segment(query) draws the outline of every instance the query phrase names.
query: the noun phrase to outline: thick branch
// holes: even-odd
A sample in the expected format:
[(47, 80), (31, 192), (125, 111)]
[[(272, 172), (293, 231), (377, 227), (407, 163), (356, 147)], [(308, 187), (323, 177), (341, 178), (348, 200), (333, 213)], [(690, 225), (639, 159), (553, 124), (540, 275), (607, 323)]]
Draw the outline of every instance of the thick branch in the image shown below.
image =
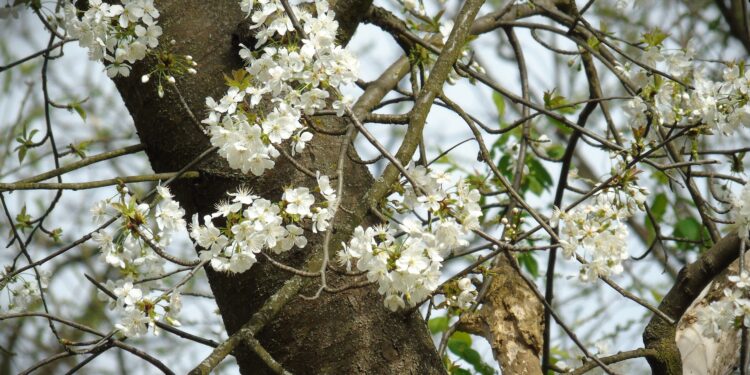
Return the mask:
[[(738, 257), (740, 241), (735, 232), (724, 237), (715, 244), (696, 261), (684, 267), (679, 273), (675, 283), (659, 305), (659, 309), (665, 313), (677, 322), (692, 303), (712, 280)], [(670, 324), (657, 317), (652, 317), (643, 334), (644, 343), (647, 348), (656, 350), (658, 354), (647, 358), (654, 374), (682, 374), (681, 356), (675, 340), (676, 324)]]

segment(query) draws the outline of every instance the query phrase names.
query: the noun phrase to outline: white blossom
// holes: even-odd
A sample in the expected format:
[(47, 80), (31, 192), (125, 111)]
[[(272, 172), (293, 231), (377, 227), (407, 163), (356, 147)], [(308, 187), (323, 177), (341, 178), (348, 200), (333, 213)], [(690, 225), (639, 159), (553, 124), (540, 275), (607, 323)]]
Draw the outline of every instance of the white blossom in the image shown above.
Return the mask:
[(71, 38), (77, 38), (80, 46), (88, 49), (90, 60), (104, 60), (107, 66), (106, 71), (109, 77), (123, 76), (127, 77), (130, 73), (130, 65), (144, 58), (148, 50), (156, 48), (159, 44), (158, 39), (162, 32), (161, 27), (157, 25), (158, 12), (153, 4), (153, 0), (122, 0), (122, 5), (113, 5), (97, 0), (88, 1), (89, 6), (87, 10), (79, 11), (73, 1), (66, 1), (64, 5), (60, 16), (62, 25)]

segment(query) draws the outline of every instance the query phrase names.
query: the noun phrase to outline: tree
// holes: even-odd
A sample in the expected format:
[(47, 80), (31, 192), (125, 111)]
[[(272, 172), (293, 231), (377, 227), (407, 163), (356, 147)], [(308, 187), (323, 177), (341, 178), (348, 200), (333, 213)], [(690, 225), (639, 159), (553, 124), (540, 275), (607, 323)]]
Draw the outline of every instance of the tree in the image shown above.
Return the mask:
[[(0, 14), (24, 13), (45, 27), (46, 48), (0, 67), (0, 73), (40, 76), (27, 90), (8, 77), (8, 104), (40, 85), (36, 116), (20, 103), (18, 119), (9, 119), (3, 159), (16, 154), (19, 167), (3, 168), (0, 194), (9, 241), (2, 278), (3, 373), (79, 371), (104, 354), (128, 352), (167, 374), (179, 365), (206, 374), (234, 357), (241, 373), (495, 373), (495, 365), (506, 374), (602, 371), (609, 374), (642, 357), (654, 374), (745, 372), (750, 280), (743, 261), (750, 221), (750, 188), (742, 187), (750, 110), (745, 55), (729, 47), (749, 46), (745, 3), (662, 1), (652, 14), (648, 4), (623, 1), (577, 2), (564, 0), (430, 2), (316, 1), (299, 5), (280, 0), (210, 2), (130, 0), (87, 2), (16, 1)], [(118, 148), (101, 141), (112, 134), (88, 134), (89, 140), (64, 147), (56, 139), (69, 139), (60, 108), (77, 113), (83, 121), (97, 113), (94, 105), (56, 90), (51, 67), (75, 42), (104, 65), (133, 121), (139, 144)], [(626, 317), (636, 329), (615, 327), (611, 335), (619, 354), (591, 348), (604, 335), (590, 334), (570, 306), (585, 306), (592, 320), (614, 318), (616, 312), (591, 307), (613, 290), (617, 306), (639, 307)], [(358, 79), (356, 55), (344, 48), (365, 26), (376, 42), (400, 46), (399, 57), (384, 69), (360, 72), (375, 79)], [(153, 172), (78, 183), (63, 182), (70, 174), (143, 151)], [(227, 336), (179, 323), (201, 307), (189, 299), (201, 285), (209, 285)], [(208, 348), (202, 357), (162, 362), (149, 340), (163, 330), (172, 348), (187, 342)], [(71, 316), (56, 295), (68, 280), (85, 281), (86, 294), (102, 294)], [(73, 190), (106, 189), (102, 200), (75, 194), (85, 229), (59, 221), (60, 201)], [(472, 137), (439, 140), (433, 126), (462, 127)], [(471, 105), (466, 93), (492, 99), (491, 116)], [(472, 335), (484, 337), (497, 364), (481, 356)], [(179, 235), (188, 233), (195, 250), (183, 251)], [(657, 281), (642, 274), (648, 269), (664, 270)], [(643, 347), (629, 345), (633, 332), (643, 336)], [(554, 59), (554, 75), (539, 56)], [(121, 372), (137, 366), (120, 360)], [(92, 143), (103, 152), (88, 156)], [(571, 283), (559, 274), (577, 274)], [(24, 342), (37, 345), (30, 354)]]

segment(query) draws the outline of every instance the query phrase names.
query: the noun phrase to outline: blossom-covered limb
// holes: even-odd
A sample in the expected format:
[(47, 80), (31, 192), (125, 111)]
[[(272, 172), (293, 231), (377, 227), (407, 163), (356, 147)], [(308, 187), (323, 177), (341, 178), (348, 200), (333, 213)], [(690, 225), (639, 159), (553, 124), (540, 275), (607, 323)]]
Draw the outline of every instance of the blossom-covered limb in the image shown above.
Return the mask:
[[(155, 322), (156, 326), (165, 331), (194, 342), (202, 344), (211, 347), (216, 347), (220, 344), (212, 340), (197, 336), (184, 331), (165, 323), (157, 321)], [(117, 296), (104, 285), (89, 275), (85, 274), (86, 279), (93, 284), (98, 290), (111, 299), (116, 300)]]
[[(484, 1), (481, 0), (468, 0), (462, 7), (454, 22), (454, 26), (442, 51), (437, 59), (430, 75), (418, 97), (411, 112), (409, 127), (397, 152), (394, 157), (403, 165), (409, 161), (416, 149), (424, 127), (427, 115), (434, 99), (442, 87), (452, 69), (454, 64), (460, 55), (465, 41), (469, 34), (471, 25)], [(373, 205), (385, 196), (399, 176), (400, 172), (395, 163), (389, 163), (378, 181), (367, 193), (368, 206)]]
[(195, 267), (201, 265), (202, 262), (199, 260), (184, 260), (170, 254), (166, 251), (160, 246), (153, 241), (152, 236), (143, 232), (143, 230), (137, 227), (134, 227), (134, 231), (139, 235), (139, 237), (145, 241), (151, 249), (155, 251), (158, 255), (166, 260), (179, 265), (189, 267)]

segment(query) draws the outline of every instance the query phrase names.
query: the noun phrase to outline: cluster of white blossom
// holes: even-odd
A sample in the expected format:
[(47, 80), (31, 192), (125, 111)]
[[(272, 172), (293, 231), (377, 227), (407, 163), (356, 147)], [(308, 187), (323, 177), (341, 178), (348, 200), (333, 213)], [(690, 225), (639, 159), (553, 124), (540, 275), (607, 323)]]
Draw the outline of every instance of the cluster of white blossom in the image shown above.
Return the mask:
[(732, 206), (731, 215), (734, 221), (734, 226), (736, 227), (738, 235), (748, 243), (750, 243), (750, 220), (750, 184), (746, 184), (741, 191), (739, 196), (733, 196), (731, 200)]
[[(348, 52), (334, 43), (338, 25), (325, 0), (315, 1), (317, 12), (315, 16), (303, 9), (294, 7), (305, 32), (306, 39), (292, 40), (283, 45), (278, 39), (292, 35), (294, 29), (280, 2), (276, 0), (242, 0), (241, 6), (253, 23), (250, 27), (257, 30), (256, 37), (258, 41), (254, 48), (264, 47), (256, 52), (241, 44), (240, 55), (247, 64), (244, 70), (236, 73), (225, 96), (217, 101), (210, 97), (205, 100), (210, 113), (203, 123), (207, 124), (212, 144), (219, 148), (219, 154), (227, 159), (232, 168), (258, 175), (274, 166), (274, 160), (280, 153), (275, 149), (283, 142), (291, 139), (292, 156), (302, 151), (313, 136), (302, 121), (302, 117), (327, 108), (331, 93), (329, 89), (352, 83), (356, 78), (358, 61)], [(331, 106), (340, 117), (350, 99), (341, 97), (334, 100)], [(272, 108), (261, 115), (260, 101), (265, 98), (271, 100)]]
[[(336, 193), (330, 186), (329, 177), (318, 175), (319, 190), (325, 201), (316, 206), (314, 195), (307, 187), (286, 188), (280, 202), (273, 202), (259, 197), (242, 188), (233, 193), (229, 193), (231, 200), (219, 203), (214, 214), (205, 216), (201, 226), (197, 213), (193, 218), (190, 235), (201, 248), (200, 254), (201, 259), (210, 262), (211, 267), (218, 271), (238, 273), (248, 270), (257, 260), (256, 255), (264, 249), (277, 253), (288, 251), (294, 247), (303, 248), (307, 243), (302, 224), (308, 224), (313, 233), (323, 232), (328, 229), (333, 212), (328, 208), (336, 198)], [(217, 228), (212, 221), (218, 217), (225, 222), (223, 227)]]
[(439, 215), (441, 219), (450, 220), (455, 217), (461, 222), (464, 229), (469, 231), (479, 226), (479, 218), (483, 215), (479, 202), (481, 196), (478, 190), (470, 188), (465, 181), (461, 180), (454, 182), (451, 175), (444, 171), (427, 169), (423, 166), (415, 166), (411, 164), (407, 169), (409, 176), (418, 186), (417, 191), (411, 184), (404, 187), (403, 199), (398, 203), (403, 209), (412, 210), (426, 210)]
[[(35, 278), (28, 275), (22, 274), (11, 276), (12, 270), (9, 266), (4, 273), (0, 273), (0, 290), (8, 297), (8, 301), (6, 305), (0, 304), (0, 310), (6, 310), (9, 312), (22, 312), (27, 311), (32, 304), (41, 299), (41, 292), (39, 289), (39, 284)], [(49, 273), (43, 270), (39, 270), (39, 280), (43, 289), (46, 289), (49, 279)]]
[[(186, 228), (183, 210), (166, 187), (157, 186), (158, 201), (153, 208), (147, 203), (139, 203), (135, 197), (130, 196), (127, 188), (121, 188), (118, 200), (107, 199), (97, 202), (91, 210), (95, 223), (102, 223), (109, 217), (120, 214), (114, 233), (103, 229), (92, 234), (92, 238), (101, 250), (101, 256), (106, 263), (119, 269), (124, 277), (115, 283), (107, 282), (113, 289), (118, 301), (110, 306), (121, 315), (116, 327), (124, 336), (137, 336), (143, 334), (151, 327), (156, 331), (155, 322), (163, 319), (174, 325), (180, 325), (175, 317), (180, 308), (179, 291), (173, 291), (168, 295), (153, 296), (157, 292), (151, 288), (160, 282), (155, 279), (164, 274), (165, 259), (153, 249), (152, 244), (162, 251), (171, 243), (174, 234)], [(154, 281), (140, 283), (138, 287), (133, 287), (136, 279), (154, 279)], [(161, 307), (161, 312), (157, 311), (156, 307)]]
[(742, 65), (730, 64), (724, 70), (720, 80), (714, 80), (706, 67), (694, 59), (694, 52), (690, 44), (686, 49), (670, 51), (656, 45), (648, 48), (641, 57), (642, 62), (653, 68), (658, 68), (676, 78), (680, 83), (642, 69), (628, 66), (621, 68), (642, 91), (627, 103), (624, 108), (633, 128), (645, 127), (651, 115), (654, 125), (705, 125), (710, 130), (730, 135), (741, 125), (746, 126), (750, 123), (750, 103), (748, 95), (750, 88), (750, 72), (746, 71)]
[[(107, 285), (117, 298), (109, 304), (112, 309), (119, 313), (121, 319), (114, 325), (124, 337), (135, 337), (143, 335), (151, 329), (156, 336), (160, 333), (156, 323), (162, 321), (174, 326), (181, 326), (177, 318), (182, 306), (181, 295), (178, 290), (170, 290), (170, 292), (160, 292), (150, 287), (153, 282), (135, 283), (130, 279), (121, 279), (116, 282), (108, 281)], [(99, 295), (103, 300), (110, 300), (108, 295)]]
[(564, 212), (555, 207), (551, 222), (560, 226), (560, 242), (565, 258), (572, 258), (580, 247), (584, 248), (583, 257), (587, 262), (581, 265), (579, 277), (582, 281), (594, 281), (600, 276), (608, 276), (612, 274), (620, 274), (623, 270), (622, 261), (629, 258), (627, 245), (628, 229), (625, 221), (639, 210), (643, 210), (648, 189), (629, 184), (622, 188), (609, 188), (601, 190), (595, 195), (593, 204), (580, 205), (566, 212)]
[(447, 306), (465, 310), (470, 308), (475, 300), (477, 295), (477, 291), (475, 286), (469, 278), (464, 277), (457, 281), (456, 285), (458, 289), (458, 294), (447, 296), (446, 301), (445, 300)]
[[(91, 210), (95, 223), (103, 223), (110, 216), (121, 215), (117, 222), (118, 226), (114, 233), (109, 232), (103, 229), (92, 234), (92, 238), (101, 250), (103, 260), (108, 264), (118, 268), (131, 277), (147, 277), (159, 275), (163, 272), (164, 259), (152, 250), (149, 241), (164, 250), (171, 242), (173, 235), (186, 227), (186, 223), (183, 218), (184, 212), (166, 187), (158, 185), (157, 190), (160, 199), (153, 209), (149, 204), (141, 203), (134, 197), (129, 195), (127, 188), (122, 188), (118, 200), (99, 200)], [(155, 222), (155, 227), (148, 224)], [(152, 215), (155, 220), (149, 220)]]
[(77, 7), (74, 1), (66, 1), (61, 16), (62, 25), (70, 37), (79, 39), (79, 45), (88, 49), (90, 60), (105, 60), (107, 74), (110, 78), (120, 75), (127, 77), (130, 73), (131, 64), (144, 58), (149, 50), (156, 48), (159, 44), (158, 39), (162, 32), (162, 28), (156, 24), (160, 12), (154, 7), (153, 0), (122, 0), (120, 4), (111, 4), (98, 0), (88, 0), (89, 8), (81, 12)]
[[(366, 228), (357, 227), (351, 240), (338, 253), (339, 263), (350, 269), (356, 260), (356, 269), (367, 273), (368, 281), (379, 283), (379, 292), (385, 296), (385, 306), (394, 311), (407, 305), (413, 306), (427, 298), (438, 288), (443, 260), (453, 251), (468, 245), (467, 238), (478, 225), (482, 212), (478, 202), (481, 194), (475, 189), (470, 189), (462, 180), (453, 185), (448, 174), (438, 171), (430, 171), (421, 166), (410, 168), (410, 177), (420, 186), (418, 194), (412, 186), (406, 186), (402, 207), (411, 210), (427, 210), (436, 220), (425, 223), (412, 218), (405, 218), (398, 227), (405, 235), (404, 239), (396, 239), (395, 228), (383, 225)], [(459, 307), (470, 305), (474, 293), (463, 280), (458, 302)]]
[[(735, 288), (727, 288), (723, 289), (724, 298), (710, 303), (705, 309), (701, 310), (698, 316), (703, 335), (710, 338), (719, 338), (722, 331), (732, 330), (742, 326), (750, 328), (750, 300), (748, 296), (750, 292), (750, 273), (744, 270), (738, 275), (732, 275), (727, 278), (734, 284)], [(746, 184), (738, 196), (731, 196), (731, 215), (734, 221), (733, 227), (737, 230), (737, 235), (747, 243), (750, 239), (750, 184)]]
[(716, 301), (712, 302), (698, 313), (698, 324), (702, 330), (702, 334), (707, 337), (717, 339), (721, 336), (722, 331), (734, 330), (742, 326), (750, 328), (750, 299), (747, 298), (750, 290), (750, 273), (743, 271), (738, 275), (732, 275), (727, 278), (734, 284), (734, 288), (724, 288), (723, 293), (724, 297)]

